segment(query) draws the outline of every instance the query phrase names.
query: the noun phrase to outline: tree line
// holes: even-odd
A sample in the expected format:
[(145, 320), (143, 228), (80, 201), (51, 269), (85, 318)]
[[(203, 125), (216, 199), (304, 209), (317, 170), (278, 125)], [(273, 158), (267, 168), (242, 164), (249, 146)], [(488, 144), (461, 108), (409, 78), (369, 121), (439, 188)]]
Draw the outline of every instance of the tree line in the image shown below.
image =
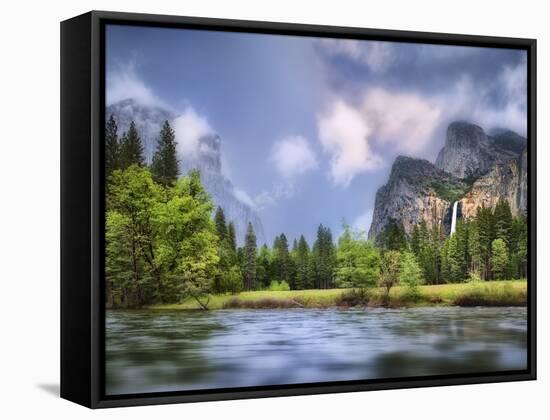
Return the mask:
[(315, 241), (310, 245), (303, 234), (290, 242), (283, 232), (275, 238), (271, 248), (265, 244), (258, 246), (253, 225), (248, 223), (243, 245), (239, 247), (234, 222), (226, 220), (223, 209), (215, 206), (201, 182), (199, 173), (196, 169), (180, 177), (177, 160), (175, 135), (168, 121), (163, 124), (151, 163), (147, 166), (142, 142), (134, 122), (130, 123), (128, 130), (119, 137), (116, 122), (112, 116), (107, 120), (105, 136), (106, 212), (106, 302), (109, 307), (127, 307), (136, 308), (155, 303), (173, 303), (189, 297), (195, 299), (201, 307), (207, 309), (210, 295), (216, 293), (237, 293), (244, 290), (326, 289), (336, 287), (365, 290), (376, 285), (384, 287), (388, 295), (394, 284), (406, 283), (414, 293), (418, 284), (462, 281), (476, 275), (484, 279), (493, 279), (525, 276), (527, 259), (527, 233), (525, 217), (513, 217), (507, 202), (501, 201), (494, 210), (480, 208), (474, 220), (458, 222), (455, 234), (447, 238), (436, 228), (429, 230), (424, 222), (415, 226), (409, 239), (399, 224), (390, 224), (374, 243), (366, 238), (366, 234), (343, 224), (344, 232), (335, 243), (331, 230), (323, 225), (318, 226)]

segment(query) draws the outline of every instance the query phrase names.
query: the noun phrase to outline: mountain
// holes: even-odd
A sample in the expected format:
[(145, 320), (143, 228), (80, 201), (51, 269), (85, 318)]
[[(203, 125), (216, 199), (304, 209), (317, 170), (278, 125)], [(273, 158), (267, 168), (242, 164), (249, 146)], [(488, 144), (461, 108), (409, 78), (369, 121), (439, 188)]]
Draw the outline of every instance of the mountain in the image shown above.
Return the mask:
[(459, 178), (436, 167), (430, 161), (398, 156), (393, 165), (388, 182), (377, 191), (372, 223), (368, 234), (369, 238), (376, 238), (389, 225), (393, 223), (401, 224), (408, 235), (413, 227), (424, 220), (430, 229), (435, 225), (444, 225), (446, 231), (450, 231), (450, 223), (449, 210), (452, 202), (463, 195), (468, 189), (468, 185)]
[(112, 115), (117, 123), (119, 137), (122, 137), (123, 132), (127, 131), (131, 121), (133, 120), (143, 143), (146, 160), (150, 164), (155, 150), (159, 134), (163, 124), (166, 120), (172, 121), (178, 116), (173, 112), (157, 106), (145, 106), (132, 99), (126, 99), (108, 106), (106, 110), (106, 120)]
[(439, 153), (435, 162), (435, 166), (460, 178), (467, 178), (474, 179), (486, 173), (496, 164), (505, 162), (518, 155), (518, 152), (514, 152), (508, 148), (505, 139), (505, 135), (498, 137), (498, 140), (487, 135), (481, 127), (464, 121), (458, 121), (452, 123), (448, 126), (445, 144)]
[(445, 143), (433, 165), (429, 161), (399, 156), (395, 161), (387, 183), (377, 191), (372, 223), (369, 232), (369, 238), (376, 238), (389, 224), (396, 223), (402, 225), (406, 234), (410, 234), (415, 224), (425, 221), (429, 227), (438, 226), (448, 235), (450, 229), (453, 202), (458, 201), (458, 216), (467, 219), (474, 217), (478, 207), (484, 206), (493, 208), (501, 198), (509, 202), (513, 214), (517, 215), (526, 211), (527, 201), (527, 139), (509, 130), (500, 130), (489, 136), (479, 126), (463, 121), (450, 123), (447, 131)]
[[(180, 163), (180, 173), (185, 174), (192, 169), (198, 169), (201, 174), (201, 181), (211, 196), (216, 206), (222, 207), (227, 221), (232, 221), (235, 225), (238, 244), (243, 245), (247, 226), (249, 221), (253, 224), (258, 244), (265, 243), (265, 235), (261, 220), (251, 205), (239, 198), (237, 190), (229, 178), (224, 175), (222, 169), (222, 140), (217, 134), (209, 134), (199, 138), (196, 152), (185, 156), (178, 156)], [(108, 106), (106, 110), (106, 119), (112, 114), (118, 126), (119, 135), (126, 131), (133, 120), (143, 142), (147, 162), (150, 162), (155, 150), (159, 133), (165, 120), (171, 122), (179, 116), (175, 113), (157, 106), (149, 106), (143, 105), (131, 99), (127, 99)]]

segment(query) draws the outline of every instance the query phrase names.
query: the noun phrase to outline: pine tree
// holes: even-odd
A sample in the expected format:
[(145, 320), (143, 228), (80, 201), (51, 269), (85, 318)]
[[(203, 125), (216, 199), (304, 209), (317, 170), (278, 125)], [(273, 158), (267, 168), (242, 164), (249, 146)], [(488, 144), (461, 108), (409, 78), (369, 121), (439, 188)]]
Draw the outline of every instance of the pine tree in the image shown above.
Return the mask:
[(237, 263), (237, 247), (236, 234), (235, 227), (233, 222), (229, 222), (227, 226), (227, 241), (229, 248), (231, 252), (232, 261), (232, 265)]
[(321, 224), (318, 229), (317, 236), (313, 249), (313, 256), (315, 268), (316, 282), (315, 287), (317, 288), (326, 289), (332, 287), (332, 281), (335, 264), (335, 249), (332, 238), (332, 234), (329, 228), (325, 227)]
[(512, 239), (512, 233), (513, 218), (510, 206), (508, 201), (501, 198), (495, 207), (494, 212), (494, 232), (495, 238), (499, 238), (505, 241), (507, 246), (510, 246)]
[(506, 278), (508, 265), (509, 265), (509, 258), (507, 246), (505, 241), (500, 238), (496, 238), (492, 243), (492, 271), (494, 279), (502, 279)]
[(291, 267), (290, 266), (290, 256), (288, 246), (288, 242), (286, 237), (284, 233), (281, 233), (275, 240), (273, 249), (274, 255), (273, 257), (274, 273), (276, 277), (274, 280), (281, 282), (282, 281), (289, 283)]
[(492, 242), (494, 239), (494, 230), (493, 215), (490, 208), (481, 207), (477, 209), (476, 217), (477, 227), (477, 236), (479, 243), (479, 254), (480, 254), (482, 278), (485, 280), (491, 279), (490, 261), (491, 263), (491, 250)]
[(296, 272), (295, 289), (306, 289), (311, 287), (310, 280), (310, 267), (309, 256), (310, 252), (309, 247), (306, 240), (302, 234), (299, 240), (297, 246), (295, 254)]
[(256, 272), (256, 246), (256, 238), (252, 224), (249, 221), (245, 238), (244, 255), (244, 264), (245, 268), (244, 275), (244, 283), (246, 290), (252, 290), (255, 288)]
[(228, 229), (226, 223), (226, 221), (223, 209), (219, 206), (218, 206), (216, 210), (216, 211), (214, 219), (216, 227), (216, 229), (220, 242), (224, 242), (228, 237)]
[(256, 279), (259, 285), (264, 288), (268, 287), (271, 281), (271, 265), (272, 255), (269, 249), (265, 243), (259, 250), (256, 262)]
[(112, 114), (106, 124), (105, 133), (105, 174), (107, 179), (111, 175), (112, 171), (119, 168), (119, 148), (120, 148), (117, 131), (118, 131), (117, 125)]
[(174, 185), (178, 178), (179, 174), (178, 162), (176, 152), (176, 145), (175, 134), (168, 121), (165, 121), (160, 133), (155, 153), (152, 160), (151, 171), (153, 178), (159, 184), (166, 186)]
[(125, 169), (132, 165), (136, 165), (141, 167), (145, 166), (144, 148), (136, 128), (134, 121), (132, 121), (127, 132), (123, 134), (120, 146), (120, 157), (119, 164), (121, 169)]

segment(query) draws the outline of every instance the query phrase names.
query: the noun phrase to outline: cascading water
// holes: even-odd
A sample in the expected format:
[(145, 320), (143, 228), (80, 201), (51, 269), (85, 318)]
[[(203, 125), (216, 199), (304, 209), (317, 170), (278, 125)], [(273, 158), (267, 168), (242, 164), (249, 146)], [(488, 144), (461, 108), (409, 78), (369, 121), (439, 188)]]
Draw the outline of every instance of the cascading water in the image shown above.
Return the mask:
[(455, 201), (453, 205), (452, 219), (451, 224), (451, 234), (452, 236), (455, 232), (456, 228), (456, 221), (458, 205), (458, 201)]

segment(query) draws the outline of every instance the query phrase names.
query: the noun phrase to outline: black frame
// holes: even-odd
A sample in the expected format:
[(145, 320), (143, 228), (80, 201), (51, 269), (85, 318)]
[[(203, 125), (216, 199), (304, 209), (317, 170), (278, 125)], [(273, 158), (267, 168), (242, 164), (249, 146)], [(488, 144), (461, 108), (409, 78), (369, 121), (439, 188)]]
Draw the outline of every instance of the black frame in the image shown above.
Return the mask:
[[(531, 380), (536, 380), (536, 39), (525, 39), (402, 31), (204, 18), (92, 11), (61, 23), (61, 397), (91, 408), (96, 408), (314, 394)], [(104, 180), (103, 145), (105, 104), (104, 29), (107, 23), (131, 25), (213, 30), (218, 31), (359, 39), (516, 49), (527, 50), (528, 88), (528, 225), (528, 321), (527, 340), (528, 366), (526, 370), (516, 371), (415, 377), (238, 388), (106, 396), (104, 392), (104, 245)]]

